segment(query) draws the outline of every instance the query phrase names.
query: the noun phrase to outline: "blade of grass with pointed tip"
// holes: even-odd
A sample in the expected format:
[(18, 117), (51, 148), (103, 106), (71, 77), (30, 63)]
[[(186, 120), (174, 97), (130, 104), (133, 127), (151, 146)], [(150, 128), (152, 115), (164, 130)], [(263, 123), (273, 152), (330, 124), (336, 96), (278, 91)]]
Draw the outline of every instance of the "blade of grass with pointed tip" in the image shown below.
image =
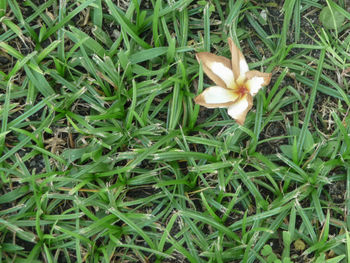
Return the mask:
[(210, 14), (209, 9), (210, 3), (207, 3), (204, 8), (203, 12), (204, 18), (204, 51), (209, 52), (210, 52), (211, 41), (210, 38)]
[(162, 6), (162, 0), (156, 0), (156, 2), (154, 6), (153, 13), (153, 19), (152, 26), (153, 38), (155, 46), (158, 47), (160, 46), (160, 37), (158, 31), (159, 13), (160, 10)]
[(106, 51), (102, 46), (102, 45), (88, 35), (77, 28), (73, 26), (69, 26), (70, 31), (72, 32), (66, 31), (65, 30), (66, 35), (73, 41), (76, 43), (82, 43), (82, 45), (90, 52), (88, 53), (96, 54), (100, 57), (102, 58), (106, 55)]
[(0, 146), (0, 155), (1, 155), (4, 149), (5, 143), (6, 134), (9, 132), (8, 129), (8, 121), (10, 106), (11, 94), (11, 90), (13, 85), (12, 82), (8, 81), (7, 84), (5, 96), (5, 101), (4, 101), (2, 117), (1, 122), (1, 127)]
[(128, 217), (128, 215), (123, 213), (116, 209), (116, 208), (113, 207), (109, 209), (110, 212), (115, 215), (121, 220), (127, 224), (130, 227), (139, 235), (144, 238), (144, 239), (150, 247), (152, 249), (156, 250), (156, 246), (155, 245), (148, 235), (135, 223)]
[(7, 221), (1, 218), (0, 219), (0, 230), (3, 231), (3, 226), (17, 234), (20, 238), (24, 240), (32, 243), (36, 243), (37, 238), (35, 234), (34, 233), (27, 230), (25, 230), (19, 227), (14, 223)]
[(66, 24), (75, 16), (90, 5), (96, 1), (97, 0), (87, 0), (82, 3), (78, 5), (77, 6), (73, 11), (69, 12), (67, 16), (63, 17), (62, 18), (59, 22), (48, 30), (43, 38), (43, 41), (50, 37), (53, 34), (58, 30), (63, 28), (65, 24)]
[(306, 111), (302, 127), (300, 133), (298, 137), (297, 146), (298, 144), (298, 157), (300, 158), (302, 154), (302, 151), (306, 136), (306, 131), (308, 128), (314, 104), (317, 92), (317, 88), (319, 83), (321, 73), (322, 73), (323, 66), (325, 55), (325, 49), (322, 49), (321, 52), (320, 57), (318, 61), (318, 65), (315, 77), (313, 86), (311, 92), (310, 97)]
[(303, 223), (306, 229), (308, 235), (311, 239), (314, 243), (315, 242), (317, 241), (317, 237), (310, 219), (308, 215), (304, 210), (299, 203), (296, 203), (296, 209), (299, 215), (302, 219), (302, 223)]
[(180, 211), (180, 215), (184, 217), (188, 217), (194, 219), (212, 226), (213, 227), (225, 234), (225, 235), (238, 242), (242, 241), (241, 240), (237, 234), (233, 232), (228, 228), (222, 224), (217, 222), (211, 218), (209, 218), (197, 212), (190, 211), (184, 210), (186, 211)]
[(48, 97), (52, 97), (52, 95), (56, 94), (55, 92), (49, 83), (48, 83), (43, 74), (34, 70), (33, 70), (26, 65), (23, 66), (23, 67), (29, 79), (38, 91), (47, 98)]
[[(25, 146), (31, 139), (30, 137), (26, 137), (26, 138), (22, 140), (18, 143), (12, 148), (0, 157), (0, 163), (4, 161), (10, 157)], [(35, 136), (42, 132), (46, 127), (52, 120), (51, 113), (42, 121), (40, 125), (33, 133), (34, 137)]]
[(126, 24), (127, 19), (122, 17), (124, 16), (119, 12), (118, 11), (114, 5), (111, 0), (105, 0), (106, 3), (110, 10), (111, 14), (118, 24), (122, 25), (121, 26), (125, 31), (128, 34), (141, 46), (146, 49), (150, 48), (151, 46), (139, 37), (138, 35), (131, 27), (127, 22)]
[(266, 243), (273, 234), (280, 226), (287, 215), (289, 211), (289, 209), (287, 210), (285, 210), (279, 214), (277, 216), (271, 224), (269, 226), (269, 230), (272, 232), (264, 232), (255, 245), (253, 249), (254, 249), (255, 253), (250, 253), (249, 257), (247, 262), (252, 263), (254, 262), (256, 256), (260, 250)]

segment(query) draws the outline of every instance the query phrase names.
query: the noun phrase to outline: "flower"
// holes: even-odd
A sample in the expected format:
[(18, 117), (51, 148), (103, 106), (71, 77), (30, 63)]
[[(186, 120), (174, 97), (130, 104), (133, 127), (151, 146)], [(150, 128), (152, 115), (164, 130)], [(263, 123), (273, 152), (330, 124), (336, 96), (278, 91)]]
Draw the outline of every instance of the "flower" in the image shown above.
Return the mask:
[(210, 108), (228, 108), (228, 113), (239, 125), (243, 125), (247, 114), (253, 104), (253, 98), (262, 87), (268, 85), (271, 79), (271, 73), (265, 73), (254, 70), (250, 71), (247, 63), (242, 53), (234, 43), (232, 39), (228, 37), (228, 41), (232, 57), (231, 61), (227, 58), (207, 52), (196, 53), (196, 57), (199, 63), (202, 63), (204, 72), (211, 80), (215, 82), (216, 86), (212, 86), (206, 89), (199, 95), (195, 99), (195, 103)]

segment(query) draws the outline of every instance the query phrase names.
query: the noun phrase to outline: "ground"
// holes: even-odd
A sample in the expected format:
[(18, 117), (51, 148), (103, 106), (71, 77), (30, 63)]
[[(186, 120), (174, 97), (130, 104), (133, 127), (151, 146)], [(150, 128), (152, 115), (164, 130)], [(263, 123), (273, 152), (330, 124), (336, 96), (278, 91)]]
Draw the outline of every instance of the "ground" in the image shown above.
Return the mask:
[[(324, 1), (198, 1), (183, 0), (175, 1), (122, 1), (32, 1), (9, 1), (0, 15), (3, 19), (0, 35), (0, 93), (2, 120), (0, 158), (0, 256), (3, 261), (20, 262), (157, 262), (273, 262), (263, 251), (271, 246), (273, 255), (284, 262), (320, 262), (324, 259), (342, 262), (349, 252), (348, 222), (349, 168), (348, 162), (350, 154), (349, 121), (349, 5), (343, 1), (336, 2), (348, 17), (337, 30), (326, 29), (319, 17), (322, 8), (333, 3)], [(227, 114), (225, 109), (207, 109), (193, 104), (193, 97), (213, 83), (200, 70), (194, 54), (204, 50), (230, 58), (226, 37), (232, 37), (240, 46), (250, 68), (273, 73), (271, 84), (260, 91), (243, 127), (238, 126)]]

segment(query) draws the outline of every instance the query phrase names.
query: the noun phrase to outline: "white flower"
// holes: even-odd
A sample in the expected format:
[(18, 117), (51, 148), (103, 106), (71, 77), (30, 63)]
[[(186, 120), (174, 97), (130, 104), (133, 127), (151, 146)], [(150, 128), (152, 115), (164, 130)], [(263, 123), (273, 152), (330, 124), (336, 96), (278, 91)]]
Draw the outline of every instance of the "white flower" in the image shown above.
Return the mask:
[(251, 71), (249, 70), (248, 65), (242, 53), (236, 46), (231, 38), (228, 38), (228, 41), (232, 57), (231, 61), (227, 58), (206, 52), (197, 53), (196, 55), (198, 62), (202, 63), (204, 72), (217, 85), (208, 88), (195, 98), (195, 103), (210, 108), (228, 108), (228, 113), (238, 124), (243, 125), (247, 114), (253, 104), (253, 98), (262, 87), (268, 85), (271, 79), (271, 73), (263, 73), (255, 70)]

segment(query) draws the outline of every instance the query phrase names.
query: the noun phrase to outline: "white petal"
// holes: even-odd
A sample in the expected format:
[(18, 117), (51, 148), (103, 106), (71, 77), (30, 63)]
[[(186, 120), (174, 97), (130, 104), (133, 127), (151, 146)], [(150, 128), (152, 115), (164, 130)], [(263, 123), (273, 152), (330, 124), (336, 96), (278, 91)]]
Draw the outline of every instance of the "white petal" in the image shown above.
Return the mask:
[[(213, 81), (214, 81), (217, 86), (228, 88), (232, 88), (233, 87), (228, 87), (223, 79), (218, 75), (212, 71), (211, 66), (214, 62), (219, 64), (219, 70), (218, 70), (214, 63), (214, 65), (214, 69), (220, 73), (222, 73), (221, 72), (220, 68), (224, 68), (224, 72), (227, 72), (228, 77), (224, 78), (229, 80), (231, 77), (230, 78), (231, 73), (228, 71), (232, 69), (231, 66), (231, 62), (228, 58), (220, 56), (207, 52), (201, 52), (196, 54), (196, 57), (199, 63), (202, 63), (204, 72), (205, 72), (208, 77)], [(231, 81), (227, 81), (225, 82), (229, 82)]]
[(262, 86), (265, 81), (263, 77), (254, 77), (250, 79), (246, 82), (251, 95), (254, 96), (255, 96), (262, 87)]
[(238, 119), (241, 115), (243, 113), (248, 109), (249, 105), (248, 100), (243, 98), (244, 99), (241, 99), (236, 103), (232, 105), (228, 108), (228, 114), (234, 119)]
[(245, 59), (243, 58), (244, 59), (240, 59), (239, 63), (240, 69), (240, 76), (244, 76), (245, 74), (245, 73), (249, 71), (249, 68), (247, 63)]
[(224, 65), (223, 63), (217, 62), (213, 62), (208, 65), (209, 67), (212, 71), (214, 73), (224, 81), (228, 89), (229, 88), (233, 88), (234, 84), (234, 76), (232, 70)]
[(232, 70), (234, 73), (234, 77), (237, 79), (242, 77), (244, 78), (245, 77), (245, 73), (249, 71), (248, 65), (242, 53), (238, 47), (235, 44), (231, 38), (228, 38), (228, 42), (229, 44), (232, 57), (231, 62)]
[(210, 104), (219, 104), (224, 103), (233, 102), (237, 97), (232, 91), (218, 86), (213, 86), (209, 88), (208, 88), (203, 92), (203, 96), (205, 103)]
[(233, 118), (234, 118), (239, 125), (243, 125), (245, 121), (246, 116), (249, 110), (251, 109), (252, 105), (252, 96), (249, 94), (246, 95), (240, 99), (235, 103), (229, 106), (228, 110), (228, 114)]
[(214, 86), (206, 89), (199, 95), (195, 98), (195, 103), (204, 106), (208, 108), (226, 108), (230, 106), (237, 100), (238, 96), (233, 91), (219, 86)]

